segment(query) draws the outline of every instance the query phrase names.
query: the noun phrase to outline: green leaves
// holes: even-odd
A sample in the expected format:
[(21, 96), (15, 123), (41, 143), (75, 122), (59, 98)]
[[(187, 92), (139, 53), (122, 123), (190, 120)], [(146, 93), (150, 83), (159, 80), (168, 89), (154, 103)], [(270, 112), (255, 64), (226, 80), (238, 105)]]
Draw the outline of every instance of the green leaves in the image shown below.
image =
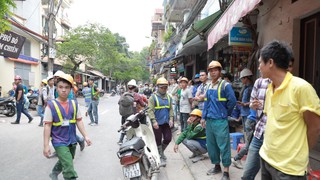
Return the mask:
[(11, 15), (10, 8), (11, 7), (15, 8), (16, 7), (14, 2), (12, 1), (14, 0), (0, 0), (0, 33), (6, 32), (5, 31), (10, 29), (10, 24), (5, 17), (8, 15)]
[(146, 67), (146, 58), (148, 55), (148, 49), (146, 48), (140, 52), (129, 52), (129, 46), (126, 42), (126, 39), (117, 33), (113, 34), (108, 28), (98, 24), (85, 24), (87, 25), (80, 26), (70, 31), (64, 38), (64, 42), (57, 45), (58, 47), (58, 56), (65, 61), (64, 67), (70, 69), (72, 74), (78, 69), (80, 64), (84, 62), (89, 64), (106, 75), (111, 75), (112, 78), (121, 81), (129, 81), (130, 79), (143, 80), (147, 80), (149, 77), (149, 71)]

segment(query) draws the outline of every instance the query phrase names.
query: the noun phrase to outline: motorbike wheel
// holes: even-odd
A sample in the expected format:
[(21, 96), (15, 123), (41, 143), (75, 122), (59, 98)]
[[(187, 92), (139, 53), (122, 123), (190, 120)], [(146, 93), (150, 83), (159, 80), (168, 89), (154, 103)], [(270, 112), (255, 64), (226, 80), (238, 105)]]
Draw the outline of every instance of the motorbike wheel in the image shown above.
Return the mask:
[(4, 114), (8, 117), (13, 117), (16, 113), (16, 108), (13, 106), (8, 107), (10, 108), (10, 112), (8, 114)]

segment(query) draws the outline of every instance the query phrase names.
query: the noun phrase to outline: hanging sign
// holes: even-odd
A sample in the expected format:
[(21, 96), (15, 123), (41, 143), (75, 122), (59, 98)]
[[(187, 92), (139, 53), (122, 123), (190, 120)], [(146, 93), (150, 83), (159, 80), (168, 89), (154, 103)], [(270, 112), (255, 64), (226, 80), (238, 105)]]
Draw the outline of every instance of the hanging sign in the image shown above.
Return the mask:
[(3, 56), (15, 58), (18, 58), (24, 43), (26, 38), (10, 31), (6, 31), (5, 33), (0, 34), (0, 55)]
[(242, 27), (233, 27), (230, 32), (229, 35), (229, 45), (232, 46), (252, 46), (252, 37), (251, 32), (248, 28)]

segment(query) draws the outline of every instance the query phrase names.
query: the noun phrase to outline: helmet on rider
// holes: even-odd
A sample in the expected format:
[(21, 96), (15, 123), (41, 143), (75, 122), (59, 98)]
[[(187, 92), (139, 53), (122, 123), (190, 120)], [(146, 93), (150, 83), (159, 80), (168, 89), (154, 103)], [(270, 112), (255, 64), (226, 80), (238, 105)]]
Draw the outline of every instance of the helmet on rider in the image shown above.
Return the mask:
[(49, 81), (55, 77), (53, 76), (48, 76), (47, 79), (47, 81)]
[(17, 75), (16, 75), (14, 79), (15, 80), (22, 80), (21, 76)]
[(194, 115), (200, 117), (201, 119), (202, 115), (202, 111), (198, 109), (194, 109), (190, 114), (190, 115)]
[(212, 60), (208, 66), (207, 70), (209, 71), (214, 68), (220, 68), (221, 71), (222, 67), (220, 63), (218, 61), (214, 60), (213, 61)]
[(128, 87), (131, 86), (137, 87), (136, 80), (133, 79), (129, 81), (127, 85)]

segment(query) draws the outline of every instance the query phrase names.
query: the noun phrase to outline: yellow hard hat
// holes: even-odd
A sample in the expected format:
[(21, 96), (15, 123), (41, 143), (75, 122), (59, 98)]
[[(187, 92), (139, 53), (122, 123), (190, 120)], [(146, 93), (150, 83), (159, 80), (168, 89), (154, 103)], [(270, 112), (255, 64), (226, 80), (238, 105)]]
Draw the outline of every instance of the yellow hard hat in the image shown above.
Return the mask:
[(180, 79), (180, 83), (181, 81), (185, 81), (187, 84), (189, 80), (187, 79), (189, 78), (184, 77)]
[(87, 82), (83, 82), (83, 86), (88, 86), (88, 83)]
[(194, 109), (190, 114), (191, 115), (196, 115), (194, 116), (202, 117), (202, 111), (198, 109)]
[(71, 87), (73, 87), (74, 82), (73, 77), (69, 74), (63, 74), (60, 76), (58, 77), (67, 81), (71, 84)]
[(169, 84), (167, 80), (164, 78), (162, 77), (158, 79), (156, 83), (156, 85), (167, 85), (168, 87)]
[(75, 85), (77, 85), (77, 83), (75, 82), (72, 83)]
[(45, 84), (48, 84), (47, 79), (43, 79), (41, 82)]
[(213, 61), (212, 60), (208, 66), (207, 70), (209, 71), (209, 70), (214, 68), (218, 68), (222, 69), (222, 67), (220, 63), (218, 61), (214, 60)]

